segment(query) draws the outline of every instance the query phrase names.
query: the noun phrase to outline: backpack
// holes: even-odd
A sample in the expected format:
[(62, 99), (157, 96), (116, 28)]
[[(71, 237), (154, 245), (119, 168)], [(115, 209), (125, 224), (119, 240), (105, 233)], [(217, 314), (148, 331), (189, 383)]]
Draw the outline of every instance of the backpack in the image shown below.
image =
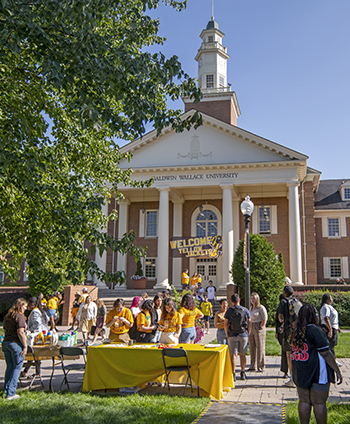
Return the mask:
[(293, 324), (296, 320), (299, 311), (302, 306), (302, 304), (299, 300), (294, 297), (293, 297), (289, 299), (288, 300), (288, 310), (289, 314), (288, 319), (290, 324)]
[(248, 326), (248, 321), (246, 312), (244, 308), (240, 307), (231, 307), (232, 313), (228, 321), (229, 327), (229, 331), (234, 334), (241, 334), (245, 332), (247, 330)]

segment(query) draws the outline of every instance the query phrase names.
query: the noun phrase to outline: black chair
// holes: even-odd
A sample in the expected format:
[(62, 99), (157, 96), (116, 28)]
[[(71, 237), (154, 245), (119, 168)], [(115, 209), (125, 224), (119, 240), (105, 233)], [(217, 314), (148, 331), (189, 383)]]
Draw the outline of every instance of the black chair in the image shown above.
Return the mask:
[[(190, 383), (191, 391), (192, 393), (193, 391), (191, 376), (190, 371), (191, 368), (189, 364), (186, 350), (180, 348), (176, 349), (170, 348), (164, 348), (162, 351), (162, 355), (165, 372), (165, 377), (166, 381), (163, 387), (163, 394), (167, 384), (170, 392), (169, 378), (170, 372), (187, 372), (187, 377), (185, 386), (184, 391), (184, 396), (187, 386), (188, 382)], [(199, 395), (199, 386), (198, 388), (198, 397)]]
[[(60, 347), (60, 352), (59, 350), (61, 360), (61, 364), (64, 375), (64, 377), (61, 383), (60, 388), (61, 388), (64, 382), (67, 386), (68, 390), (70, 390), (69, 383), (74, 384), (72, 383), (77, 383), (81, 384), (81, 382), (72, 380), (68, 381), (68, 375), (70, 371), (78, 372), (85, 371), (86, 360), (85, 353), (83, 349), (79, 347)], [(80, 359), (81, 356), (83, 356), (84, 363), (71, 363), (67, 364), (65, 361), (74, 359), (72, 360)]]
[(26, 380), (30, 379), (29, 391), (31, 389), (36, 379), (40, 379), (41, 387), (44, 388), (44, 384), (41, 377), (41, 361), (36, 359), (34, 351), (32, 347), (31, 346), (27, 346), (27, 358), (30, 354), (31, 355), (33, 359), (27, 359), (23, 364), (23, 372), (27, 373), (30, 367), (34, 366), (35, 370), (34, 374), (30, 375), (26, 375), (25, 377), (21, 375), (20, 375), (19, 379), (21, 387), (22, 385), (22, 380), (26, 379)]

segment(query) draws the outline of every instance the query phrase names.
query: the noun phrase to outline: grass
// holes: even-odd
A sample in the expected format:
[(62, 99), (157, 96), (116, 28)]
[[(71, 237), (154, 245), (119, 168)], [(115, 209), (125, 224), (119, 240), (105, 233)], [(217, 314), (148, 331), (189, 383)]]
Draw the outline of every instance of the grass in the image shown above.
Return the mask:
[[(350, 332), (343, 332), (338, 334), (338, 344), (335, 350), (337, 358), (345, 358), (350, 357)], [(275, 330), (267, 330), (266, 335), (266, 345), (265, 350), (266, 356), (281, 356), (281, 349), (280, 345), (275, 337)], [(210, 343), (217, 343), (216, 339)]]
[(208, 398), (193, 398), (165, 396), (153, 396), (133, 395), (124, 397), (116, 396), (103, 397), (89, 394), (75, 393), (63, 393), (31, 392), (19, 392), (20, 400), (8, 401), (0, 397), (1, 424), (12, 424), (16, 423), (27, 424), (72, 424), (85, 424), (89, 423), (100, 424), (116, 423), (123, 424), (134, 422), (140, 424), (153, 424), (158, 421), (164, 424), (189, 424), (200, 414), (209, 402)]
[[(348, 424), (350, 421), (350, 405), (346, 404), (327, 403), (328, 414), (328, 418), (327, 423), (330, 424)], [(287, 403), (287, 420), (288, 424), (298, 424), (300, 423), (298, 415), (298, 402)], [(316, 420), (312, 411), (311, 416), (310, 424), (316, 424)]]

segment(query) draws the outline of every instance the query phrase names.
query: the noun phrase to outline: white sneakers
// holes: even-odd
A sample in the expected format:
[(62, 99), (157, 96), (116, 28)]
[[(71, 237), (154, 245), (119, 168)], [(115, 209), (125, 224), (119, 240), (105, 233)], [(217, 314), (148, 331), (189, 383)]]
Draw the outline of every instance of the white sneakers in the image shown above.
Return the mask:
[(18, 399), (20, 396), (16, 394), (17, 395), (9, 396), (5, 399), (7, 400), (11, 400)]
[(286, 382), (283, 386), (284, 387), (296, 387), (296, 386), (293, 380), (291, 378), (290, 380)]

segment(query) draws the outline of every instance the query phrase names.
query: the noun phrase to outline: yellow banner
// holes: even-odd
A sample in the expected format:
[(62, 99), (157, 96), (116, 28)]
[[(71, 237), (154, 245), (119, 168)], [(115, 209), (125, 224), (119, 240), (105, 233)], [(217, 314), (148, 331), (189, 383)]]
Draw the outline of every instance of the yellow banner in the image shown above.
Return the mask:
[(170, 247), (173, 252), (173, 256), (198, 257), (218, 258), (218, 257), (222, 256), (222, 236), (217, 235), (215, 236), (204, 237), (182, 238), (173, 238), (170, 242)]

